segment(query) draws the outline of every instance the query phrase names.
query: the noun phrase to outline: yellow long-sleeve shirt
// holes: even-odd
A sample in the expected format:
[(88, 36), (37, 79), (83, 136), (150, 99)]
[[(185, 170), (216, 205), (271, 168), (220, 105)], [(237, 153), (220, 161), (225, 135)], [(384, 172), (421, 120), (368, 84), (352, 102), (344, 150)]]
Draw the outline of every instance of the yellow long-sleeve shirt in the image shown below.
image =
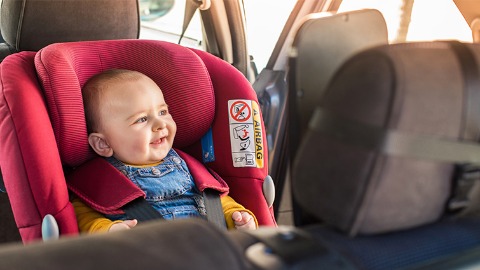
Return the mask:
[[(97, 232), (104, 232), (108, 231), (113, 224), (123, 222), (120, 220), (113, 221), (106, 218), (105, 216), (91, 208), (85, 204), (77, 198), (72, 200), (75, 211), (80, 232), (92, 233)], [(258, 228), (258, 222), (253, 213), (249, 210), (244, 207), (229, 196), (222, 196), (221, 199), (221, 203), (225, 218), (226, 223), (228, 229), (232, 229), (236, 227), (235, 226), (232, 216), (235, 211), (243, 211), (247, 212), (254, 217), (255, 223)]]

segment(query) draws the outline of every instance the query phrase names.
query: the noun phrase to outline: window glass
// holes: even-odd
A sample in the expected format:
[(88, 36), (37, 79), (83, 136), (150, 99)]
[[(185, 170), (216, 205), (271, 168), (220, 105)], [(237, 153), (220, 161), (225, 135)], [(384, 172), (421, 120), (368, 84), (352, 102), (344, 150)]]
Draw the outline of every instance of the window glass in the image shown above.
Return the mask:
[[(413, 4), (408, 31), (406, 37), (406, 41), (424, 41), (435, 40), (456, 39), (462, 41), (472, 41), (472, 33), (468, 25), (456, 7), (453, 1), (449, 0), (412, 0)], [(379, 10), (383, 15), (386, 21), (389, 34), (389, 41), (394, 42), (398, 39), (401, 23), (402, 9), (402, 5), (405, 0), (368, 0), (364, 1), (352, 0), (343, 0), (338, 12), (368, 8), (373, 8)]]
[[(178, 43), (182, 31), (185, 7), (185, 0), (139, 0), (141, 19), (140, 39), (146, 39), (163, 40), (175, 43)], [(198, 49), (202, 49), (202, 32), (200, 16), (198, 11), (197, 11), (191, 21), (181, 41), (181, 45)]]
[[(249, 52), (254, 58), (258, 70), (261, 71), (266, 65), (286, 21), (297, 0), (244, 0), (244, 5), (246, 17), (246, 31), (248, 48)], [(185, 0), (139, 0), (141, 16), (141, 22), (140, 39), (148, 39), (163, 40), (175, 43), (177, 44), (182, 30), (185, 7)], [(191, 21), (181, 42), (182, 45), (195, 48), (202, 49), (202, 28), (200, 15), (197, 11)]]
[(244, 0), (246, 23), (247, 44), (249, 52), (253, 57), (259, 72), (265, 67), (284, 26), (297, 0)]

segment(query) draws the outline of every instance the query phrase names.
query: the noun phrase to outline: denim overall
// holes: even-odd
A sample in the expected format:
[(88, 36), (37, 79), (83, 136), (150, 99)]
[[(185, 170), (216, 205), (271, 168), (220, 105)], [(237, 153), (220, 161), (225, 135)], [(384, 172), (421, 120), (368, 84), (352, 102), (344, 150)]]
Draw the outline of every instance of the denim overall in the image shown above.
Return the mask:
[[(204, 201), (202, 196), (196, 187), (192, 177), (184, 160), (172, 149), (171, 149), (161, 164), (151, 167), (140, 168), (124, 164), (120, 161), (112, 157), (106, 159), (110, 163), (124, 174), (136, 185), (146, 193), (146, 201), (166, 219), (177, 219), (191, 217), (206, 217), (206, 211)], [(107, 215), (106, 217), (113, 220), (119, 220), (131, 219), (124, 215)]]

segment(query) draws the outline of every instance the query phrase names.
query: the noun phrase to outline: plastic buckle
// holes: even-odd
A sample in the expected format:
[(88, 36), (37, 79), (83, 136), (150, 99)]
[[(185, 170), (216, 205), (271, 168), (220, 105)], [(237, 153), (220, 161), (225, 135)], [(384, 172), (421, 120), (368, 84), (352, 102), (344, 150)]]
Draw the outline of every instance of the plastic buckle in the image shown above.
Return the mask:
[(461, 164), (456, 166), (456, 170), (454, 176), (452, 191), (452, 196), (448, 203), (448, 210), (452, 212), (457, 212), (466, 208), (469, 204), (471, 200), (471, 192), (474, 186), (478, 184), (480, 179), (480, 168), (478, 165), (466, 164)]

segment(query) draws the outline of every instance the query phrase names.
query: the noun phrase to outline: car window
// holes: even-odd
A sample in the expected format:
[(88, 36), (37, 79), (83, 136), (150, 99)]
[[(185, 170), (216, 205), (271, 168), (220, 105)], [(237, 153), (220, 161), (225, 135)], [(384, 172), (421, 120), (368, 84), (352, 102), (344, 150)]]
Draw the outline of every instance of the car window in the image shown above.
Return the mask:
[[(264, 0), (260, 1), (250, 0), (244, 0), (244, 4), (246, 20), (247, 41), (249, 53), (253, 56), (257, 69), (262, 70), (266, 65), (278, 38), (288, 17), (297, 0)], [(139, 0), (141, 16), (141, 23), (140, 38), (144, 39), (165, 40), (171, 42), (178, 43), (182, 30), (185, 7), (185, 0)], [(202, 31), (201, 20), (198, 10), (192, 19), (182, 40), (180, 45), (205, 50), (202, 47)]]
[(266, 65), (282, 30), (297, 0), (264, 0), (260, 1), (256, 0), (244, 0), (245, 13), (246, 19), (246, 25), (247, 43), (249, 54), (253, 56), (258, 71), (261, 71)]
[[(355, 0), (343, 0), (338, 12), (368, 8), (373, 8), (379, 10), (383, 15), (386, 21), (388, 29), (390, 42), (419, 41), (454, 39), (472, 42), (472, 33), (468, 25), (456, 7), (453, 1), (449, 0), (435, 0), (435, 6), (433, 10), (431, 0), (388, 0), (390, 1), (380, 0), (359, 1)], [(409, 1), (412, 5), (410, 13), (408, 6)], [(403, 32), (402, 27), (409, 30)], [(403, 22), (401, 19), (403, 13)]]
[[(185, 7), (185, 0), (139, 0), (141, 19), (140, 39), (146, 39), (163, 40), (175, 43), (179, 43), (179, 38), (182, 32), (183, 22)], [(189, 47), (200, 49), (202, 49), (202, 32), (200, 16), (198, 11), (197, 11), (191, 21), (182, 39), (180, 44)]]

